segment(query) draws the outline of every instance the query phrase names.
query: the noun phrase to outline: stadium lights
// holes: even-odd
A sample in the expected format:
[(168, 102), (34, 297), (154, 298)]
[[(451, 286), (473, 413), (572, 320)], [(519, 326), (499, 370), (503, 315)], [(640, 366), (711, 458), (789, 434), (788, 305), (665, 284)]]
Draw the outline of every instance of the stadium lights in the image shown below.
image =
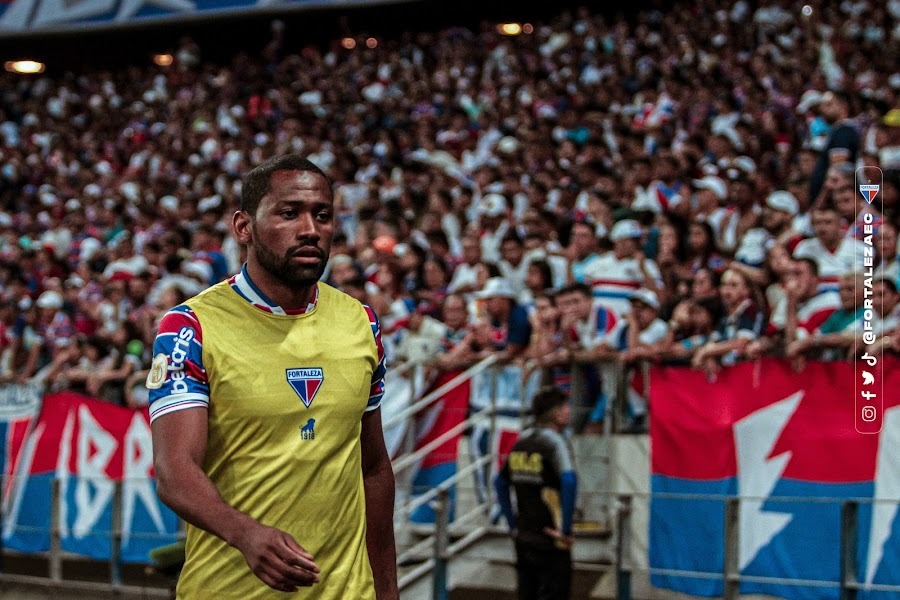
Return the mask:
[(510, 36), (517, 36), (522, 32), (522, 28), (521, 24), (514, 22), (509, 22), (507, 23), (502, 23), (497, 26), (497, 30), (500, 34)]
[(354, 38), (350, 37), (346, 37), (341, 40), (341, 44), (343, 48), (347, 50), (353, 50), (356, 46), (356, 42)]
[(153, 62), (158, 66), (163, 67), (167, 67), (172, 65), (174, 61), (174, 57), (170, 54), (166, 53), (162, 53), (153, 55)]
[(41, 62), (26, 59), (26, 60), (5, 61), (5, 70), (12, 73), (23, 74), (38, 74), (44, 72), (46, 65)]

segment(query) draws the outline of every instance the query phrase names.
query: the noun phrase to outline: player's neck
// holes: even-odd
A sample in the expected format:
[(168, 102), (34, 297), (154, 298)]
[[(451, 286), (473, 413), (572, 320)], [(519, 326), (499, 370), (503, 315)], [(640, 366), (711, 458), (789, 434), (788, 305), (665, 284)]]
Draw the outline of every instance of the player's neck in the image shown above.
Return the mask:
[(303, 287), (295, 287), (287, 285), (253, 262), (249, 260), (246, 267), (247, 274), (254, 285), (271, 301), (283, 309), (288, 311), (305, 308), (314, 300), (316, 283)]

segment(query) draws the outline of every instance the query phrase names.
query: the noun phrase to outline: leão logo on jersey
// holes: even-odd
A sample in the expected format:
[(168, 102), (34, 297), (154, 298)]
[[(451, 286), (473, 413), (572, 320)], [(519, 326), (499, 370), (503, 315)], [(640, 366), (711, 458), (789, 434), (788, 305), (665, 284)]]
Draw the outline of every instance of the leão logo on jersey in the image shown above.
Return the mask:
[(859, 190), (861, 194), (867, 203), (871, 204), (874, 200), (880, 190), (880, 184), (859, 184)]
[(324, 381), (323, 368), (292, 368), (286, 370), (286, 378), (305, 406), (309, 408)]
[(309, 418), (305, 426), (300, 427), (301, 439), (306, 440), (315, 440), (315, 419)]

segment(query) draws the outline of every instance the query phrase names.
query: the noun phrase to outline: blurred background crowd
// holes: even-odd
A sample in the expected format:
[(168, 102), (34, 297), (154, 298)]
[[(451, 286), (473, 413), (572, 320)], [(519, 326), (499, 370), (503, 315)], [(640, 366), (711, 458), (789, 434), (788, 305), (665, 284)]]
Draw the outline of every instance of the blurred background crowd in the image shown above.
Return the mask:
[[(854, 350), (900, 351), (897, 239), (900, 171), (899, 1), (851, 0), (803, 7), (788, 1), (700, 0), (662, 11), (646, 10), (630, 20), (608, 20), (583, 8), (516, 29), (486, 22), (480, 29), (451, 28), (362, 44), (288, 50), (290, 31), (276, 21), (270, 43), (256, 56), (237, 52), (229, 65), (204, 61), (202, 47), (185, 37), (169, 65), (32, 77), (0, 76), (0, 381), (37, 381), (51, 390), (65, 388), (136, 406), (147, 401), (143, 387), (157, 320), (167, 309), (241, 269), (241, 250), (229, 231), (245, 171), (272, 155), (292, 152), (307, 156), (334, 180), (337, 233), (325, 280), (373, 307), (381, 318), (389, 357), (396, 364), (411, 361), (441, 370), (462, 369), (491, 354), (566, 387), (573, 363), (586, 373), (589, 390), (601, 388), (601, 362), (629, 366), (645, 360), (691, 365), (714, 376), (719, 367), (769, 354), (791, 357), (799, 370), (807, 359), (846, 360)], [(857, 167), (884, 174), (875, 203), (865, 203), (857, 188)], [(867, 289), (873, 298), (875, 342), (857, 344)], [(866, 239), (870, 234), (875, 250), (866, 274)], [(642, 408), (632, 409), (639, 428)]]

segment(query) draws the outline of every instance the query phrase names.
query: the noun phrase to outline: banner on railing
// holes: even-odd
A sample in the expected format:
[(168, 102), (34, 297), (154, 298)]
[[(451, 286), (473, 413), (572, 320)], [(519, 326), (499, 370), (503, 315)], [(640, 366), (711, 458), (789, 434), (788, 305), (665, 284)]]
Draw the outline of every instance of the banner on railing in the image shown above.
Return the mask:
[(121, 558), (124, 562), (149, 562), (149, 549), (176, 541), (178, 518), (158, 500), (152, 475), (153, 458), (150, 427), (146, 411), (135, 411), (71, 393), (61, 393), (44, 397), (40, 413), (28, 432), (7, 445), (6, 455), (13, 458), (14, 464), (12, 481), (4, 491), (5, 516), (3, 534), (5, 546), (24, 552), (47, 551), (50, 545), (51, 491), (53, 479), (60, 480), (60, 531), (63, 550), (101, 560), (109, 559), (111, 554), (112, 511), (115, 482), (122, 481), (121, 514), (122, 531)]
[(11, 481), (10, 477), (16, 458), (31, 424), (40, 409), (42, 393), (41, 387), (35, 384), (30, 383), (25, 385), (11, 384), (0, 385), (0, 440), (3, 440), (3, 448), (0, 454), (0, 472), (5, 476), (7, 482)]
[[(879, 435), (863, 435), (854, 430), (854, 374), (849, 363), (811, 363), (799, 374), (785, 361), (767, 358), (759, 365), (748, 363), (724, 370), (712, 384), (703, 373), (685, 368), (654, 368), (650, 379), (652, 492), (648, 554), (651, 568), (721, 574), (724, 567), (724, 509), (726, 496), (741, 496), (738, 529), (738, 565), (741, 575), (840, 582), (841, 499), (860, 499), (858, 541), (858, 580), (870, 584), (897, 584), (900, 580), (900, 392), (900, 361), (891, 361), (884, 367), (884, 427)], [(789, 599), (838, 599), (839, 588), (751, 582), (740, 582), (740, 593), (768, 594)], [(720, 596), (723, 592), (722, 578), (652, 574), (653, 585), (699, 596)], [(869, 600), (897, 598), (897, 592), (860, 591), (857, 597)]]
[[(470, 394), (470, 380), (466, 380), (447, 392), (435, 403), (416, 417), (415, 430), (415, 451), (419, 450), (448, 432), (467, 418)], [(412, 483), (413, 497), (426, 493), (455, 475), (457, 471), (458, 447), (462, 432), (459, 432), (427, 454), (416, 467)], [(434, 511), (428, 503), (412, 512), (411, 521), (421, 523), (434, 523)], [(462, 373), (455, 371), (440, 374), (430, 389), (436, 390)], [(449, 490), (450, 512), (450, 519), (454, 519), (455, 501), (455, 487)]]

